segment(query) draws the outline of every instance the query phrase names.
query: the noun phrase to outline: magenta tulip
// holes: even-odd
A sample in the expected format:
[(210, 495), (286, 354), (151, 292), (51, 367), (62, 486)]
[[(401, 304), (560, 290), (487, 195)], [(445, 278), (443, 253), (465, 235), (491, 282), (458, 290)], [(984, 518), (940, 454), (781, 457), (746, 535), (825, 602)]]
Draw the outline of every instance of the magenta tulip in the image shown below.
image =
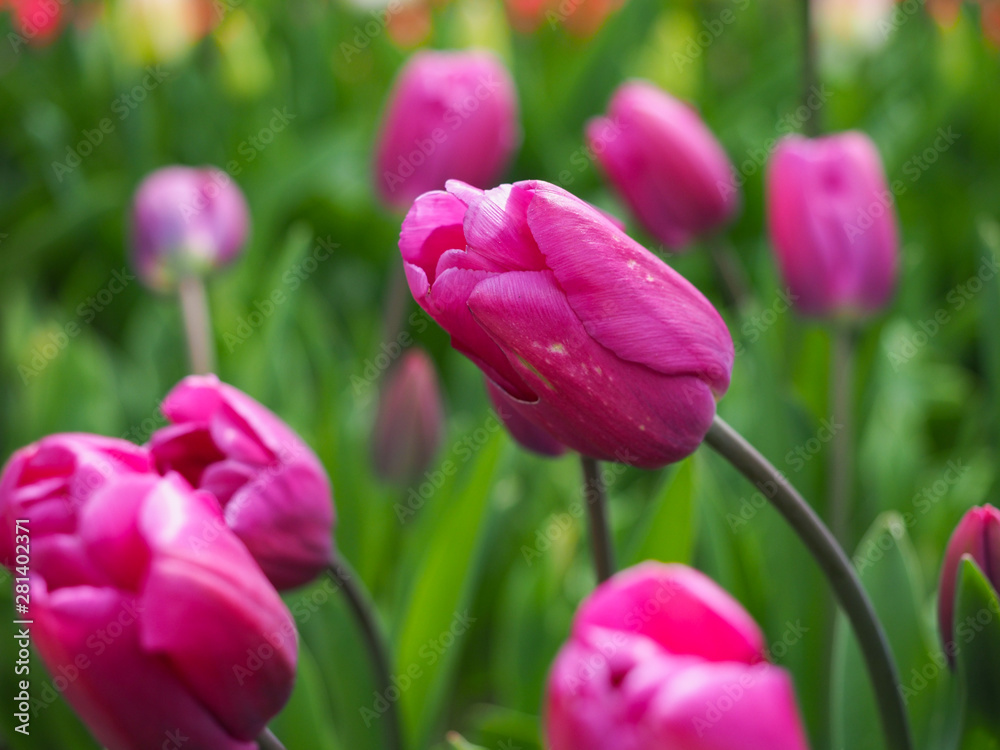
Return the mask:
[(86, 581), (91, 573), (89, 560), (82, 550), (76, 534), (80, 510), (92, 494), (110, 480), (120, 475), (154, 473), (149, 452), (127, 441), (79, 433), (52, 435), (17, 451), (6, 464), (0, 477), (0, 563), (12, 567), (16, 556), (14, 542), (16, 520), (25, 519), (29, 530), (32, 567), (50, 569), (49, 586), (73, 585)]
[(144, 284), (158, 291), (170, 290), (186, 275), (200, 275), (230, 263), (237, 257), (245, 244), (249, 229), (249, 213), (245, 198), (228, 174), (216, 168), (198, 168), (171, 166), (159, 170), (146, 177), (136, 192), (133, 202), (131, 236), (132, 263)]
[(430, 190), (443, 189), (448, 179), (459, 179), (482, 188), (492, 184), (501, 177), (520, 141), (517, 94), (509, 72), (495, 56), (486, 52), (440, 52), (424, 51), (412, 56), (399, 75), (387, 103), (378, 140), (374, 180), (385, 204), (398, 209), (407, 208), (416, 197)]
[(939, 590), (938, 609), (940, 634), (949, 660), (953, 661), (955, 652), (953, 640), (955, 600), (959, 566), (963, 556), (969, 555), (991, 583), (996, 591), (1000, 593), (1000, 511), (991, 505), (973, 508), (967, 512), (953, 532), (947, 547), (942, 568)]
[(680, 250), (696, 237), (716, 230), (731, 220), (739, 206), (739, 195), (731, 162), (720, 144), (693, 108), (646, 81), (630, 81), (619, 87), (612, 98), (607, 116), (596, 118), (587, 124), (587, 141), (601, 167), (648, 231), (669, 249)]
[(716, 401), (728, 388), (734, 357), (732, 338), (716, 310), (690, 283), (630, 238), (597, 209), (557, 187), (540, 181), (521, 182), (485, 191), (451, 180), (447, 190), (424, 194), (413, 205), (402, 226), (400, 247), (411, 292), (422, 308), (451, 335), (453, 346), (472, 360), (509, 397), (517, 413), (566, 446), (597, 459), (620, 460), (642, 467), (658, 467), (681, 459), (697, 449), (715, 416)]
[(387, 481), (411, 482), (422, 476), (430, 467), (444, 437), (444, 413), (437, 375), (432, 361), (426, 353), (418, 348), (407, 351), (386, 378), (382, 388), (373, 434), (372, 452), (376, 474)]
[(521, 415), (516, 405), (504, 390), (486, 378), (487, 390), (493, 407), (503, 424), (514, 439), (526, 449), (544, 456), (557, 457), (567, 452), (566, 446), (559, 442), (545, 431)]
[(206, 490), (216, 497), (224, 510), (226, 523), (244, 543), (276, 588), (285, 589), (305, 584), (330, 564), (334, 515), (331, 482), (319, 460), (297, 434), (269, 410), (239, 390), (211, 376), (190, 376), (179, 383), (162, 402), (162, 412), (173, 424), (154, 433), (149, 446), (160, 472), (177, 471), (196, 488)]
[(858, 317), (878, 312), (888, 303), (895, 287), (898, 268), (899, 243), (893, 199), (877, 149), (866, 135), (854, 131), (813, 140), (791, 135), (780, 141), (771, 159), (766, 180), (769, 229), (779, 268), (800, 312), (815, 317)]
[[(33, 559), (30, 586), (30, 636), (50, 672), (67, 682), (61, 693), (108, 750), (150, 750), (182, 736), (186, 747), (225, 750), (254, 750), (255, 738), (287, 702), (293, 686), (297, 656), (296, 631), (290, 613), (240, 541), (226, 528), (217, 503), (206, 493), (194, 492), (180, 476), (117, 475), (89, 496), (80, 510), (76, 536), (87, 570), (63, 571), (61, 562)], [(32, 546), (44, 536), (32, 527)], [(71, 577), (77, 582), (60, 585)]]
[(578, 610), (570, 638), (557, 657), (548, 681), (544, 729), (550, 750), (661, 750), (668, 747), (689, 750), (802, 750), (808, 749), (791, 680), (787, 672), (768, 663), (761, 632), (739, 603), (703, 574), (685, 566), (645, 563), (621, 573), (599, 586)]

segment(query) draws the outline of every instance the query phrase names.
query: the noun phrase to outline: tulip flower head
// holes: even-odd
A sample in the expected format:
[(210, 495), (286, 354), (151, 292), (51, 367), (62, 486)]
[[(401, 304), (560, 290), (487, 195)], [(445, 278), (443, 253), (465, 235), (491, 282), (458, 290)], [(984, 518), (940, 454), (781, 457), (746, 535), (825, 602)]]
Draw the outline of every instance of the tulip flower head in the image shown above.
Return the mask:
[(174, 166), (161, 169), (148, 176), (139, 187), (133, 201), (131, 234), (132, 263), (144, 284), (155, 290), (164, 291), (174, 288), (180, 279), (187, 275), (200, 275), (231, 263), (237, 257), (244, 246), (249, 231), (249, 211), (244, 196), (228, 175), (217, 169)]
[(735, 748), (778, 750), (806, 750), (807, 746), (789, 674), (767, 662), (762, 634), (750, 616), (736, 601), (706, 576), (686, 566), (645, 563), (618, 574), (597, 588), (578, 610), (570, 638), (557, 656), (548, 680), (545, 714), (545, 732), (549, 750), (661, 750), (668, 747), (689, 750), (728, 750)]
[(819, 318), (855, 318), (875, 314), (887, 305), (894, 291), (898, 270), (899, 241), (893, 200), (877, 149), (867, 136), (855, 131), (817, 139), (789, 136), (780, 142), (771, 158), (766, 179), (768, 224), (778, 266), (800, 313)]
[(494, 384), (487, 378), (486, 383), (489, 396), (494, 409), (511, 436), (521, 445), (528, 450), (544, 456), (557, 457), (564, 454), (567, 448), (546, 432), (520, 414), (515, 404), (502, 388)]
[(970, 509), (957, 526), (947, 546), (940, 579), (938, 609), (940, 634), (949, 660), (954, 661), (954, 619), (957, 579), (961, 559), (967, 554), (991, 583), (995, 591), (1000, 592), (1000, 511), (991, 505)]
[(734, 357), (732, 338), (716, 310), (690, 283), (634, 241), (597, 209), (555, 186), (539, 181), (520, 182), (485, 191), (451, 180), (446, 191), (429, 192), (415, 202), (401, 227), (400, 247), (411, 292), (423, 309), (451, 335), (453, 346), (472, 360), (509, 398), (517, 413), (564, 445), (592, 457), (652, 468), (679, 460), (697, 449), (715, 416), (716, 401), (728, 388)]
[[(5, 4), (10, 7), (20, 39), (17, 35), (11, 35), (10, 41), (16, 52), (22, 42), (35, 46), (44, 46), (55, 38), (62, 26), (67, 6), (57, 0), (10, 0)], [(0, 2), (0, 10), (4, 7), (5, 3)]]
[(437, 52), (423, 51), (412, 56), (399, 75), (387, 102), (376, 149), (375, 180), (380, 196), (388, 206), (400, 209), (408, 207), (416, 197), (428, 191), (444, 188), (446, 180), (455, 178), (484, 188), (499, 179), (520, 141), (517, 94), (509, 72), (495, 56), (486, 52)]
[(596, 118), (586, 125), (588, 143), (602, 169), (648, 231), (669, 249), (681, 250), (694, 238), (718, 229), (731, 220), (739, 207), (739, 195), (731, 162), (722, 147), (694, 109), (648, 82), (632, 81), (622, 85), (613, 95), (607, 116)]
[(241, 391), (211, 376), (190, 376), (179, 383), (162, 402), (162, 412), (172, 424), (153, 433), (149, 448), (161, 473), (177, 472), (195, 487), (210, 492), (223, 508), (225, 521), (245, 545), (275, 587), (284, 589), (302, 585), (318, 575), (331, 561), (334, 510), (330, 481), (321, 463), (300, 437), (275, 415)]

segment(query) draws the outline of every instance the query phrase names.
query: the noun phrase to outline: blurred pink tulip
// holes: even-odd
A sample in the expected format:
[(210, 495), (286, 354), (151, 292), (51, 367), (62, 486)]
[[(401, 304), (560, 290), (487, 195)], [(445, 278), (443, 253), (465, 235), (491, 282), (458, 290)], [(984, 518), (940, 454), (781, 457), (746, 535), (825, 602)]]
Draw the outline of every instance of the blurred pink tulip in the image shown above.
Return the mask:
[(949, 660), (953, 662), (955, 651), (953, 637), (956, 589), (959, 566), (964, 555), (969, 555), (1000, 595), (1000, 511), (991, 505), (973, 508), (966, 513), (952, 534), (945, 553), (939, 587), (938, 610), (940, 634)]
[(762, 634), (740, 604), (706, 576), (686, 566), (645, 563), (616, 575), (598, 588), (578, 609), (571, 636), (557, 657), (549, 677), (544, 727), (550, 750), (660, 750), (667, 747), (694, 750), (806, 750), (808, 746), (801, 723), (791, 679), (785, 671), (767, 663)]
[(211, 375), (186, 377), (163, 399), (162, 412), (172, 424), (154, 433), (149, 445), (157, 467), (163, 473), (177, 471), (195, 487), (210, 492), (223, 508), (226, 523), (244, 543), (274, 586), (282, 590), (307, 583), (330, 564), (334, 515), (332, 492), (326, 471), (318, 459), (297, 434), (269, 410), (239, 390)]
[(526, 449), (544, 456), (557, 457), (565, 453), (567, 448), (546, 432), (521, 415), (517, 410), (516, 405), (503, 389), (497, 386), (487, 378), (485, 380), (489, 396), (494, 409), (508, 431), (514, 439)]
[(28, 520), (32, 567), (47, 570), (49, 587), (81, 584), (91, 578), (93, 570), (76, 534), (81, 509), (93, 493), (115, 477), (128, 474), (155, 474), (149, 452), (127, 441), (79, 433), (67, 433), (49, 436), (14, 453), (0, 474), (0, 563), (12, 568), (15, 557), (15, 522), (20, 519)]
[[(255, 738), (288, 701), (294, 681), (297, 653), (295, 626), (288, 610), (241, 543), (226, 527), (217, 504), (207, 493), (195, 493), (179, 475), (161, 478), (153, 474), (117, 475), (90, 495), (81, 509), (75, 536), (87, 570), (62, 571), (60, 561), (32, 559), (30, 614), (30, 636), (50, 672), (67, 680), (63, 696), (108, 750), (147, 750), (160, 747), (172, 737), (183, 737), (190, 747), (244, 750), (256, 748)], [(32, 545), (44, 538), (39, 528), (31, 527)], [(77, 582), (59, 585), (72, 577)]]
[(243, 194), (227, 174), (220, 169), (173, 166), (154, 171), (140, 185), (133, 199), (131, 237), (132, 263), (144, 283), (152, 289), (163, 291), (172, 289), (184, 275), (203, 274), (232, 262), (244, 247), (249, 229), (249, 211)]
[(441, 445), (444, 435), (444, 413), (437, 375), (432, 360), (422, 349), (410, 349), (386, 377), (381, 392), (379, 405), (373, 432), (372, 452), (376, 474), (387, 481), (411, 482), (421, 477), (430, 466)]
[(379, 193), (386, 204), (401, 210), (424, 192), (443, 188), (448, 179), (458, 179), (483, 187), (495, 182), (506, 168), (520, 141), (517, 94), (509, 72), (495, 56), (487, 52), (439, 52), (423, 51), (412, 56), (401, 71), (388, 98), (377, 143), (375, 179)]
[(593, 119), (587, 126), (587, 143), (611, 181), (649, 232), (671, 250), (680, 250), (696, 237), (717, 230), (733, 217), (739, 206), (739, 194), (732, 165), (723, 148), (693, 108), (646, 81), (631, 81), (620, 86), (613, 96), (607, 116)]
[(418, 198), (404, 221), (399, 244), (413, 298), (452, 336), (452, 346), (467, 356), (508, 395), (517, 413), (568, 447), (595, 458), (654, 468), (679, 460), (697, 449), (715, 416), (716, 398), (727, 391), (734, 358), (733, 340), (716, 310), (690, 283), (624, 233), (595, 208), (555, 186), (539, 181), (521, 182), (484, 191), (450, 180), (447, 192), (435, 191)]
[(873, 314), (887, 306), (897, 282), (899, 243), (894, 202), (877, 149), (867, 136), (858, 132), (848, 132), (813, 140), (789, 135), (778, 144), (771, 158), (766, 181), (769, 230), (781, 273), (800, 313), (817, 317), (857, 317)]
[[(33, 46), (43, 46), (54, 39), (62, 27), (64, 18), (71, 6), (60, 0), (10, 0), (5, 4), (10, 7), (18, 34), (22, 36), (27, 43)], [(12, 36), (9, 41), (16, 51), (22, 40)], [(4, 8), (4, 3), (0, 2), (0, 9)]]

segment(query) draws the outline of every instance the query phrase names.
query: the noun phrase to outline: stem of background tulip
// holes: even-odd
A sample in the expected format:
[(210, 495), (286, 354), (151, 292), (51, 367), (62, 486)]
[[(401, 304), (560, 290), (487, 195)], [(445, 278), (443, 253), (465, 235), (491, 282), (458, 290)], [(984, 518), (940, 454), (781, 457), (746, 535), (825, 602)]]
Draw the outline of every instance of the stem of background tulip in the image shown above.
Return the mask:
[(213, 372), (215, 367), (210, 318), (206, 289), (202, 277), (193, 274), (184, 277), (180, 280), (178, 290), (189, 350), (190, 361), (192, 372), (196, 374), (205, 374)]
[[(357, 574), (343, 558), (334, 550), (327, 572), (333, 583), (344, 591), (348, 603), (366, 642), (371, 660), (379, 694), (385, 696), (392, 685), (391, 678), (391, 662), (387, 645), (377, 620), (375, 608), (370, 597), (363, 587)], [(388, 701), (388, 707), (384, 714), (386, 722), (386, 747), (390, 750), (401, 750), (403, 746), (401, 724), (397, 701)]]
[(595, 569), (599, 584), (611, 577), (615, 571), (613, 545), (608, 518), (608, 505), (606, 491), (597, 461), (592, 458), (581, 455), (582, 466), (585, 480), (584, 499), (587, 510)]
[(837, 323), (832, 332), (830, 397), (833, 423), (838, 429), (833, 430), (829, 476), (829, 516), (831, 529), (842, 546), (851, 547), (851, 541), (848, 537), (848, 521), (851, 507), (853, 483), (852, 387), (853, 381), (853, 332), (848, 325)]
[(816, 513), (780, 472), (737, 432), (717, 415), (704, 441), (757, 486), (789, 523), (808, 548), (824, 572), (842, 608), (850, 621), (860, 645), (874, 687), (888, 747), (892, 750), (911, 750), (912, 744), (907, 716), (899, 688), (898, 672), (885, 634), (870, 600), (844, 551)]
[(803, 46), (802, 86), (803, 86), (802, 100), (810, 114), (803, 124), (803, 132), (809, 137), (817, 137), (821, 131), (819, 111), (809, 105), (810, 98), (814, 96), (818, 85), (817, 47), (815, 31), (813, 21), (813, 6), (814, 0), (802, 0)]
[(386, 311), (383, 322), (383, 341), (387, 343), (396, 340), (405, 329), (406, 323), (406, 314), (411, 298), (403, 264), (398, 262), (391, 264), (390, 276), (385, 304)]
[(720, 234), (714, 234), (705, 238), (705, 243), (722, 284), (729, 303), (736, 311), (742, 311), (751, 298), (750, 289), (744, 270), (731, 245)]
[(281, 742), (268, 728), (265, 728), (258, 738), (257, 741), (259, 750), (287, 750)]

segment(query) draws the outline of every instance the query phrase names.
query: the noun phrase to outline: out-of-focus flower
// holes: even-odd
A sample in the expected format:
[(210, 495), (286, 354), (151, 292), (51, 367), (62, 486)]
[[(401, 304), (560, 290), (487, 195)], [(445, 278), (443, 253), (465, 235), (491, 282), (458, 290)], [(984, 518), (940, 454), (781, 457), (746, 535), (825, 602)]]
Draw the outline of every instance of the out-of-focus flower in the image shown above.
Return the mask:
[(602, 168), (649, 232), (671, 249), (680, 250), (694, 237), (716, 230), (731, 219), (739, 206), (739, 192), (735, 185), (734, 169), (723, 148), (693, 108), (646, 81), (632, 81), (624, 84), (615, 92), (606, 117), (595, 118), (587, 126), (588, 142)]
[(734, 356), (732, 338), (717, 311), (687, 280), (634, 241), (597, 209), (557, 187), (541, 181), (520, 182), (485, 191), (451, 180), (447, 190), (424, 194), (414, 203), (403, 224), (399, 245), (413, 298), (452, 336), (452, 346), (467, 356), (509, 396), (516, 412), (567, 446), (595, 458), (653, 468), (682, 459), (697, 448), (715, 417), (716, 399), (728, 389)]
[(421, 476), (430, 466), (442, 443), (444, 426), (444, 414), (437, 375), (432, 361), (426, 353), (419, 349), (410, 349), (387, 376), (382, 388), (373, 434), (372, 449), (374, 467), (378, 476), (386, 480), (398, 482), (412, 482)]
[(494, 409), (508, 431), (514, 439), (526, 449), (544, 456), (556, 457), (565, 453), (567, 448), (542, 429), (521, 415), (511, 397), (501, 388), (487, 378), (485, 380), (489, 396)]
[(495, 56), (487, 52), (439, 52), (423, 51), (412, 56), (401, 71), (388, 98), (378, 139), (374, 181), (386, 205), (401, 209), (409, 206), (416, 197), (428, 191), (443, 188), (448, 179), (459, 179), (481, 187), (492, 184), (504, 171), (520, 140), (516, 91), (509, 72)]
[[(245, 750), (256, 748), (255, 738), (287, 702), (293, 686), (297, 656), (296, 631), (290, 613), (240, 541), (225, 527), (217, 503), (206, 493), (196, 493), (179, 476), (117, 475), (86, 498), (74, 536), (86, 569), (66, 572), (63, 561), (32, 559), (29, 619), (31, 638), (51, 673), (73, 666), (76, 677), (67, 681), (63, 694), (103, 746), (113, 750), (148, 750), (162, 745), (165, 737), (182, 736), (194, 747)], [(32, 546), (45, 537), (39, 528), (31, 527)]]
[(873, 314), (887, 306), (897, 282), (899, 243), (894, 203), (876, 147), (867, 136), (857, 131), (812, 140), (790, 135), (780, 142), (771, 157), (766, 182), (769, 231), (779, 267), (801, 313), (818, 317), (853, 317)]
[(0, 474), (0, 563), (12, 566), (16, 557), (14, 541), (17, 520), (28, 520), (32, 566), (49, 571), (47, 577), (50, 587), (79, 584), (91, 578), (90, 562), (76, 535), (80, 511), (93, 493), (115, 477), (126, 474), (155, 474), (148, 451), (127, 441), (79, 433), (51, 435), (14, 453)]
[(122, 48), (138, 62), (171, 62), (183, 56), (219, 22), (229, 7), (229, 3), (214, 3), (210, 0), (119, 0), (113, 6), (112, 17)]
[[(805, 750), (808, 746), (801, 723), (791, 679), (786, 671), (767, 663), (762, 633), (738, 602), (706, 576), (686, 566), (646, 563), (618, 574), (597, 588), (578, 610), (571, 635), (557, 657), (549, 677), (545, 713), (545, 732), (550, 750), (660, 750), (665, 747), (692, 750), (727, 750), (735, 748), (778, 750)], [(722, 700), (728, 700), (726, 711), (716, 708)]]
[(173, 166), (154, 171), (140, 185), (133, 200), (131, 235), (132, 263), (143, 282), (151, 288), (162, 291), (171, 289), (186, 275), (203, 274), (232, 262), (244, 247), (249, 229), (249, 211), (243, 194), (227, 174), (220, 169)]
[(564, 27), (572, 34), (579, 37), (588, 37), (594, 35), (603, 25), (610, 15), (619, 9), (625, 0), (506, 0), (507, 14), (512, 26), (518, 31), (524, 33), (531, 33), (537, 30), (543, 22), (552, 28)]
[(884, 44), (889, 37), (889, 31), (892, 27), (889, 20), (896, 8), (896, 0), (812, 0), (815, 26), (817, 32), (824, 44), (831, 44), (841, 49), (860, 48), (874, 49)]
[(176, 471), (195, 487), (212, 493), (223, 509), (226, 523), (244, 543), (274, 586), (282, 590), (307, 583), (331, 563), (334, 510), (330, 481), (319, 460), (297, 434), (269, 410), (239, 390), (211, 375), (186, 377), (165, 398), (160, 408), (172, 424), (153, 433), (149, 446), (158, 469), (164, 473)]
[[(36, 46), (44, 45), (53, 40), (61, 28), (69, 7), (64, 0), (7, 0), (6, 4), (0, 1), (0, 11), (6, 6), (11, 10), (17, 31), (30, 44)], [(20, 40), (11, 40), (16, 46)]]

